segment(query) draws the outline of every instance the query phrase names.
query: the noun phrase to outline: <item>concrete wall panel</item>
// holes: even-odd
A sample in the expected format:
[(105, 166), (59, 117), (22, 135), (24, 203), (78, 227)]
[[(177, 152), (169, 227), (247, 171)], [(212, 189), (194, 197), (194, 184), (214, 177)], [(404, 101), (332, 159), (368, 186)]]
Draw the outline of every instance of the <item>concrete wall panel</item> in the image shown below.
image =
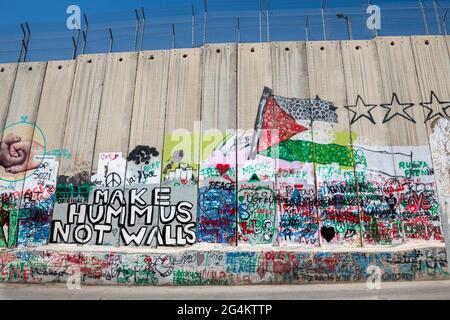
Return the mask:
[[(394, 220), (389, 217), (389, 209), (388, 201), (389, 194), (385, 194), (383, 188), (395, 173), (394, 161), (390, 139), (390, 129), (389, 124), (383, 122), (385, 112), (379, 105), (384, 103), (381, 75), (376, 45), (373, 41), (342, 41), (342, 46), (347, 96), (349, 106), (353, 149), (357, 176), (357, 193), (360, 205), (360, 215), (364, 245), (374, 245), (398, 243), (402, 241), (403, 237), (399, 223), (399, 219)], [(377, 211), (373, 209), (374, 204), (383, 209)]]
[[(312, 112), (318, 112), (327, 115), (323, 118), (312, 118), (312, 152), (314, 156), (314, 166), (321, 224), (320, 225), (320, 243), (324, 246), (334, 246), (338, 245), (351, 246), (361, 246), (359, 212), (352, 155), (349, 111), (344, 107), (348, 105), (346, 93), (346, 87), (341, 49), (341, 43), (336, 41), (330, 42), (307, 42), (307, 49), (309, 82), (311, 97), (316, 96), (312, 108)], [(327, 159), (326, 155), (331, 153), (332, 157)]]
[[(58, 166), (61, 157), (70, 157), (69, 151), (63, 152), (61, 148), (66, 124), (66, 118), (71, 94), (76, 62), (72, 61), (64, 61), (48, 62), (40, 99), (36, 124), (31, 142), (32, 153), (28, 160), (28, 169), (34, 169), (33, 174), (24, 181), (23, 193), (31, 196), (22, 201), (22, 206), (21, 216), (23, 220), (19, 220), (18, 241), (18, 246), (37, 246), (47, 244), (50, 233), (55, 192), (57, 184)], [(45, 150), (45, 157), (36, 159), (36, 156), (42, 155)]]
[[(71, 159), (61, 159), (59, 174), (68, 178), (73, 177), (79, 173), (86, 172), (88, 178), (91, 172), (95, 142), (103, 85), (106, 60), (106, 55), (82, 55), (77, 58), (77, 63), (71, 99), (64, 138), (63, 149), (69, 149), (72, 155)], [(83, 184), (79, 179), (75, 179), (74, 184)], [(64, 182), (69, 183), (69, 181)]]
[[(175, 205), (184, 200), (189, 213), (185, 222), (179, 219), (179, 215), (175, 213), (175, 218), (164, 221), (160, 219), (160, 229), (164, 229), (167, 237), (161, 245), (179, 245), (194, 244), (197, 227), (198, 172), (199, 167), (200, 139), (201, 128), (200, 124), (202, 69), (202, 49), (177, 49), (171, 50), (168, 82), (164, 148), (163, 155), (162, 186), (170, 189), (163, 189), (170, 195), (170, 204)], [(164, 214), (170, 218), (170, 214), (168, 210), (160, 209), (160, 218)], [(191, 230), (195, 234), (190, 234)]]
[(198, 235), (198, 242), (220, 243), (236, 245), (236, 151), (233, 147), (236, 140), (237, 94), (236, 86), (237, 46), (232, 44), (226, 45), (208, 45), (203, 50), (203, 66), (202, 103), (201, 118), (202, 124), (201, 147), (201, 157), (199, 181)]
[[(237, 148), (238, 170), (238, 244), (272, 244), (276, 239), (276, 205), (273, 201), (275, 185), (275, 160), (267, 157), (262, 158), (254, 152), (260, 137), (262, 133), (255, 128), (256, 118), (262, 116), (266, 104), (261, 104), (265, 98), (265, 86), (271, 90), (273, 86), (272, 75), (271, 44), (267, 43), (238, 44), (238, 72), (237, 76), (238, 104), (237, 121), (238, 125)], [(265, 199), (257, 203), (251, 203), (252, 197), (261, 197)]]
[[(424, 110), (434, 169), (442, 216), (441, 215), (443, 231), (448, 240), (448, 217), (450, 214), (450, 172), (448, 164), (448, 160), (450, 157), (450, 122), (448, 118), (450, 115), (450, 60), (448, 55), (449, 51), (444, 37), (431, 37), (427, 36), (421, 37), (411, 37), (420, 91), (420, 95), (425, 106)], [(450, 248), (449, 242), (447, 248)]]
[[(80, 55), (77, 59), (72, 91), (67, 117), (62, 150), (70, 151), (71, 157), (62, 157), (59, 164), (58, 177), (52, 225), (52, 231), (55, 224), (65, 224), (68, 220), (68, 211), (69, 203), (88, 203), (91, 190), (91, 172), (94, 155), (95, 141), (102, 94), (106, 62), (106, 55)], [(72, 243), (74, 238), (72, 233), (63, 241)], [(55, 242), (52, 236), (49, 242)], [(82, 221), (78, 224), (85, 225)]]
[[(278, 232), (277, 243), (282, 246), (319, 246), (318, 234), (317, 211), (314, 205), (314, 199), (317, 194), (315, 184), (313, 163), (302, 163), (298, 162), (290, 163), (280, 162), (277, 167), (276, 184), (275, 190), (280, 201), (277, 207), (277, 226)], [(283, 104), (284, 99), (296, 99), (304, 101), (310, 98), (306, 46), (306, 42), (277, 42), (271, 44), (271, 52), (273, 83), (274, 94), (283, 98), (276, 99), (286, 112), (289, 102)], [(308, 130), (296, 136), (299, 139), (308, 139), (312, 133), (311, 119), (296, 119), (294, 112), (293, 119)], [(304, 198), (307, 205), (291, 203), (291, 199), (296, 197), (299, 192), (309, 195)]]
[[(393, 188), (397, 193), (398, 200), (397, 211), (401, 218), (405, 241), (428, 240), (434, 240), (439, 241), (443, 239), (440, 224), (438, 205), (431, 153), (428, 138), (428, 132), (425, 120), (424, 108), (421, 104), (422, 99), (417, 76), (417, 72), (412, 45), (409, 37), (384, 37), (376, 40), (380, 64), (385, 99), (384, 108), (386, 113), (384, 122), (388, 122), (391, 127), (391, 143), (394, 153), (394, 163), (397, 179), (395, 183), (402, 186)], [(427, 199), (427, 204), (414, 200), (421, 196)]]
[(13, 88), (17, 70), (17, 64), (0, 64), (0, 86), (1, 90), (0, 97), (0, 123), (1, 127), (0, 128), (3, 132), (5, 121), (7, 116), (9, 104)]
[[(108, 173), (105, 173), (103, 168), (98, 167), (101, 152), (102, 153), (119, 153), (121, 158), (126, 158), (128, 150), (133, 101), (135, 87), (137, 64), (137, 53), (115, 53), (113, 54), (108, 54), (106, 60), (106, 67), (99, 118), (97, 126), (92, 172), (93, 175), (98, 174), (96, 178), (102, 186), (117, 187), (120, 185), (125, 185), (125, 162), (123, 161), (118, 171), (114, 168), (108, 168)], [(117, 174), (121, 182), (108, 181), (108, 176), (112, 174)]]
[[(140, 145), (149, 146), (155, 148), (159, 155), (155, 156), (161, 163), (164, 138), (164, 129), (165, 115), (167, 100), (168, 72), (170, 55), (170, 51), (146, 51), (139, 54), (138, 69), (137, 75), (130, 134), (129, 153), (136, 147)], [(161, 165), (155, 174), (158, 176), (158, 184), (160, 179)]]
[[(34, 126), (36, 119), (47, 63), (40, 62), (38, 63), (27, 63), (19, 64), (16, 79), (9, 106), (3, 134), (3, 139), (12, 134), (21, 138), (22, 142), (30, 141), (33, 136)], [(4, 167), (0, 168), (0, 176), (4, 179), (12, 181), (20, 181), (30, 174), (26, 172), (26, 163), (24, 172), (21, 167), (13, 172), (6, 172)]]

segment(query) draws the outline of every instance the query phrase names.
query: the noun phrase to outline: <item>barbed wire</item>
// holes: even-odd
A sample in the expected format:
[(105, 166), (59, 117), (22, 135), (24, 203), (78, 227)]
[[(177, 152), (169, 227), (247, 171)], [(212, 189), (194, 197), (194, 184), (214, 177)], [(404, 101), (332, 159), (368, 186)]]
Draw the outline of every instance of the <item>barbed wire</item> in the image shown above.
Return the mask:
[[(269, 12), (270, 24), (268, 25), (265, 5), (267, 0), (262, 0), (260, 19), (259, 0), (229, 0), (225, 2), (217, 0), (208, 0), (206, 31), (205, 32), (203, 0), (193, 0), (194, 14), (192, 18), (192, 5), (168, 5), (156, 8), (146, 7), (142, 8), (146, 17), (142, 42), (142, 50), (171, 49), (174, 43), (176, 48), (204, 45), (204, 37), (207, 43), (246, 42), (267, 41), (270, 25), (270, 41), (289, 41), (324, 40), (323, 25), (325, 25), (327, 40), (342, 40), (348, 37), (348, 27), (335, 16), (339, 13), (345, 14), (351, 22), (353, 39), (372, 39), (375, 33), (367, 28), (366, 23), (369, 16), (366, 11), (369, 2), (361, 0), (350, 6), (342, 5), (341, 1), (327, 0), (323, 18), (320, 8), (320, 1), (309, 1), (287, 0), (271, 3)], [(382, 3), (381, 8), (381, 28), (377, 35), (392, 36), (434, 34), (444, 34), (446, 31), (443, 18), (450, 5), (450, 1), (424, 1), (425, 6), (422, 13), (419, 1)], [(136, 29), (140, 34), (143, 21), (139, 21), (139, 29), (136, 28), (136, 16), (133, 10), (102, 13), (81, 12), (88, 17), (87, 33), (84, 53), (104, 53), (109, 51), (111, 38), (109, 32), (111, 28), (114, 42), (113, 52), (135, 51)], [(27, 43), (27, 61), (56, 60), (70, 59), (81, 53), (84, 37), (75, 30), (67, 30), (65, 22), (66, 16), (62, 15), (61, 21), (29, 22), (31, 33)], [(2, 25), (0, 29), (0, 63), (17, 62), (23, 46), (24, 35), (19, 25)], [(75, 52), (74, 39), (78, 39), (78, 45)], [(173, 42), (173, 30), (177, 34)], [(80, 29), (85, 30), (86, 26), (82, 24)]]

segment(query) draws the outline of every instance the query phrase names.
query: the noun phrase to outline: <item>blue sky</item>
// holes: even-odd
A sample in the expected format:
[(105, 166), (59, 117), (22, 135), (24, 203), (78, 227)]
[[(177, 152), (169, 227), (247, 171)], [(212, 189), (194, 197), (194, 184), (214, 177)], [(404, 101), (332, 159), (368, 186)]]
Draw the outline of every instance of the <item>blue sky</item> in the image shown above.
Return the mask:
[[(175, 26), (176, 34), (175, 42), (177, 47), (191, 47), (191, 5), (194, 4), (196, 20), (195, 29), (195, 46), (202, 45), (202, 20), (203, 0), (173, 0), (169, 1), (155, 0), (26, 0), (18, 1), (0, 0), (0, 10), (2, 18), (0, 24), (0, 62), (13, 61), (18, 56), (22, 35), (19, 23), (27, 21), (30, 25), (32, 31), (29, 56), (30, 60), (70, 59), (72, 48), (71, 38), (76, 33), (66, 29), (67, 7), (72, 4), (77, 4), (89, 19), (89, 34), (86, 52), (104, 52), (108, 50), (109, 44), (108, 28), (112, 27), (114, 38), (114, 51), (128, 51), (133, 49), (135, 28), (134, 9), (144, 7), (147, 19), (143, 49), (157, 49), (170, 48), (172, 44), (172, 22)], [(208, 23), (207, 42), (234, 42), (237, 38), (237, 18), (241, 19), (241, 42), (259, 42), (259, 25), (258, 12), (259, 0), (208, 0)], [(323, 40), (320, 11), (320, 0), (270, 0), (270, 40), (305, 40), (305, 20), (308, 15), (310, 40)], [(396, 1), (380, 0), (370, 2), (379, 5), (382, 10), (382, 26), (381, 35), (405, 35), (426, 33), (417, 1), (405, 0)], [(336, 18), (336, 13), (342, 12), (350, 16), (354, 37), (358, 39), (370, 38), (372, 34), (365, 26), (368, 16), (365, 12), (367, 0), (325, 0), (327, 35), (328, 39), (346, 39), (345, 24)], [(438, 29), (432, 0), (424, 0), (430, 33), (437, 34)], [(450, 0), (437, 1), (439, 8), (439, 14), (442, 20), (445, 8), (450, 8)], [(266, 32), (264, 19), (263, 28), (264, 41)]]

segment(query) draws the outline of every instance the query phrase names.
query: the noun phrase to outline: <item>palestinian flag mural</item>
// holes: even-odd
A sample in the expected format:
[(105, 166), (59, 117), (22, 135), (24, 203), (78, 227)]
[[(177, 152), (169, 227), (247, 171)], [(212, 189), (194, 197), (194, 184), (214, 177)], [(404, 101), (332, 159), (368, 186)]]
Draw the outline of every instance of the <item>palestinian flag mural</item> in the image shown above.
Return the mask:
[(275, 157), (290, 162), (298, 161), (303, 162), (314, 162), (320, 164), (325, 164), (338, 163), (342, 166), (353, 166), (352, 151), (350, 147), (337, 144), (321, 144), (316, 142), (303, 140), (296, 137), (299, 134), (311, 130), (313, 122), (325, 122), (333, 124), (338, 122), (336, 111), (337, 109), (332, 102), (323, 101), (318, 97), (311, 99), (305, 99), (287, 98), (273, 95), (270, 88), (265, 87), (260, 102), (255, 125), (255, 132), (253, 138), (253, 142), (249, 156), (249, 160), (253, 160), (259, 154), (273, 158)]

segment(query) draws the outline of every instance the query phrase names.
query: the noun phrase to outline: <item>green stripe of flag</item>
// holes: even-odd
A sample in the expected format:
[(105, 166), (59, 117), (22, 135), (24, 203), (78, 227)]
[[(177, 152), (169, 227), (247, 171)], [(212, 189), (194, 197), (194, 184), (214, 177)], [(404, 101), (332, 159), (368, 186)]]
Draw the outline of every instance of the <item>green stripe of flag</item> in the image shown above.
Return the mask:
[(345, 146), (334, 144), (321, 144), (300, 140), (288, 140), (259, 153), (261, 154), (270, 157), (276, 156), (278, 153), (280, 159), (292, 162), (296, 161), (308, 163), (328, 164), (337, 163), (341, 166), (345, 166), (352, 167), (354, 164), (352, 156), (352, 148), (349, 146)]

